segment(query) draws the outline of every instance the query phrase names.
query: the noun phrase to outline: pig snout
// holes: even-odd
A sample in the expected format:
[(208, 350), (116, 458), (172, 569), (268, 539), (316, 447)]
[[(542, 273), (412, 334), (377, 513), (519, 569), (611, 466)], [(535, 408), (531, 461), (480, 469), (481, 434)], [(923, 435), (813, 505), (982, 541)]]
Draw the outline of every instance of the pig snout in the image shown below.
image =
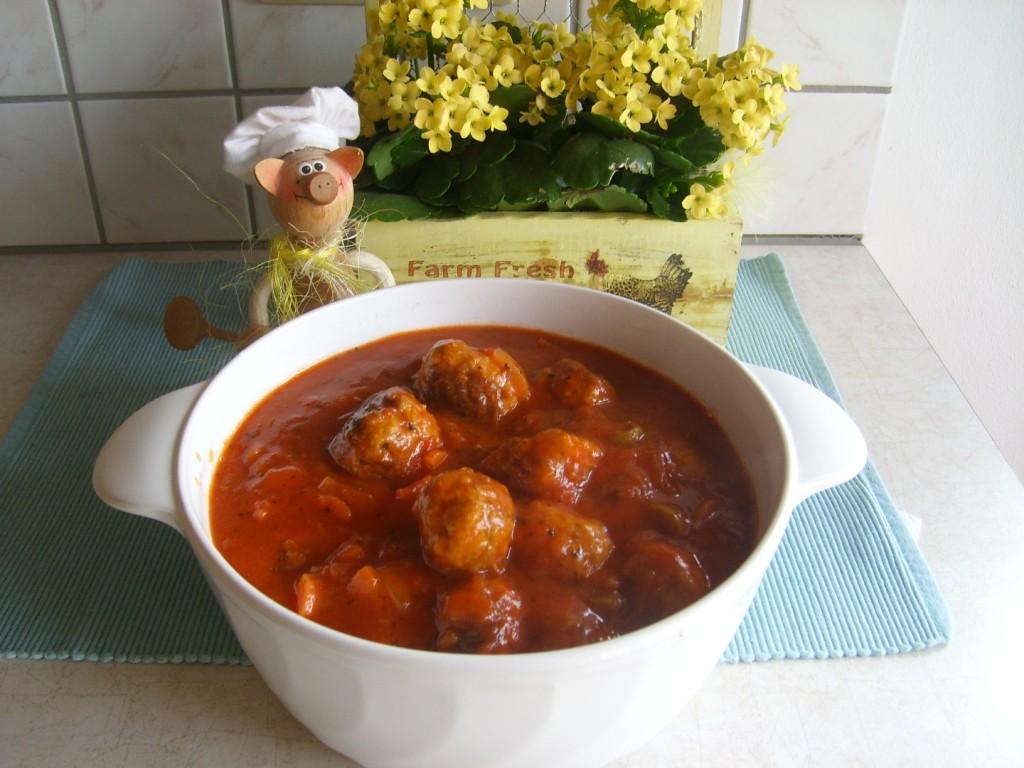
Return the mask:
[(337, 197), (339, 192), (338, 183), (330, 173), (322, 172), (313, 175), (309, 177), (307, 196), (312, 201), (320, 205), (326, 205), (334, 201)]

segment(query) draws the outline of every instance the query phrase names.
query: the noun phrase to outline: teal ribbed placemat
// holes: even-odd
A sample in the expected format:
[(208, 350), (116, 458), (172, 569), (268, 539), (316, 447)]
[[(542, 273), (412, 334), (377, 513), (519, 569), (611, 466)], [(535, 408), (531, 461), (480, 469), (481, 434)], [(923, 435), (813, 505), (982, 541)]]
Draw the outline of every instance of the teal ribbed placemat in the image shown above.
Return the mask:
[[(0, 448), (0, 651), (6, 657), (55, 658), (131, 661), (246, 663), (244, 657), (181, 536), (163, 525), (112, 510), (93, 497), (90, 480), (93, 460), (106, 437), (136, 408), (163, 393), (213, 375), (234, 353), (230, 345), (206, 342), (191, 354), (172, 351), (162, 339), (160, 320), (165, 303), (176, 294), (205, 295), (204, 308), (213, 323), (229, 327), (241, 316), (233, 289), (206, 291), (211, 286), (230, 286), (238, 279), (237, 263), (163, 264), (132, 260), (121, 265), (101, 282), (82, 306)], [(873, 466), (855, 480), (804, 502), (797, 509), (755, 602), (724, 657), (726, 661), (883, 654), (930, 647), (947, 641), (949, 618), (921, 555), (908, 536)], [(835, 387), (798, 311), (778, 256), (741, 263), (729, 340), (730, 349), (742, 359), (796, 374), (839, 400)]]

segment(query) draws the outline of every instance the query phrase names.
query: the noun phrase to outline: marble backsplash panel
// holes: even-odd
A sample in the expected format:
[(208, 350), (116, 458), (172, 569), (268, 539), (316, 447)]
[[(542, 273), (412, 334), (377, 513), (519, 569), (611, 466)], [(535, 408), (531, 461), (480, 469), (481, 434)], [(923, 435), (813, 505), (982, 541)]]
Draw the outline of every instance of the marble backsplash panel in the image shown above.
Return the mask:
[(202, 0), (56, 0), (74, 84), (78, 93), (156, 91), (231, 88), (221, 3)]
[[(216, 199), (252, 232), (273, 230), (264, 203), (220, 170), (220, 140), (235, 122), (259, 105), (288, 102), (310, 85), (342, 84), (351, 76), (354, 54), (365, 37), (361, 7), (322, 5), (277, 5), (256, 0), (4, 0), (0, 5), (0, 125), (18, 128), (0, 131), (0, 173), (5, 179), (37, 174), (38, 184), (0, 191), (0, 246), (64, 244), (238, 241), (239, 225), (203, 195)], [(742, 181), (747, 234), (860, 234), (874, 161), (907, 0), (722, 0), (719, 50), (732, 50), (751, 32), (778, 52), (778, 61), (800, 63), (808, 90), (790, 98), (793, 120), (779, 147), (764, 154)], [(576, 14), (587, 0), (519, 0), (523, 15), (558, 21)], [(59, 201), (63, 221), (56, 225), (39, 219), (41, 200)], [(158, 147), (198, 182), (202, 194), (154, 150)]]
[(20, 97), (47, 94), (65, 94), (63, 74), (61, 68), (54, 29), (46, 0), (9, 0), (0, 4), (0, 97)]

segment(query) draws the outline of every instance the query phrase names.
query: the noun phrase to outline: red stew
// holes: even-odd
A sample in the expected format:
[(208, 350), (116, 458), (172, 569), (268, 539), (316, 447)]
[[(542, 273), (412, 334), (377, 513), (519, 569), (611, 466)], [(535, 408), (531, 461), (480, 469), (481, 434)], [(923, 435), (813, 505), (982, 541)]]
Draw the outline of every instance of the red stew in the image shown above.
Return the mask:
[(540, 651), (590, 643), (640, 628), (688, 605), (726, 578), (751, 551), (757, 527), (750, 483), (728, 439), (703, 407), (667, 379), (610, 351), (546, 333), (500, 327), (454, 327), (398, 335), (329, 359), (279, 388), (253, 411), (224, 450), (211, 491), (211, 522), (215, 545), (243, 576), (275, 601), (319, 623), (371, 640), (413, 648), (480, 653)]

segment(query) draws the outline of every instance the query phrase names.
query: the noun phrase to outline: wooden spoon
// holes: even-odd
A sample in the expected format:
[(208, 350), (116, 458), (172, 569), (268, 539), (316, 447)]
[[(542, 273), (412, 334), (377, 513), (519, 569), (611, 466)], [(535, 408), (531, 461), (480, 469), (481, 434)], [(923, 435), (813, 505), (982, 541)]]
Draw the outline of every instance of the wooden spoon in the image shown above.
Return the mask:
[(180, 350), (190, 350), (199, 344), (204, 338), (211, 337), (235, 343), (248, 342), (252, 334), (232, 332), (212, 325), (206, 320), (200, 308), (192, 298), (185, 296), (176, 296), (167, 305), (163, 320), (164, 334), (171, 346)]

